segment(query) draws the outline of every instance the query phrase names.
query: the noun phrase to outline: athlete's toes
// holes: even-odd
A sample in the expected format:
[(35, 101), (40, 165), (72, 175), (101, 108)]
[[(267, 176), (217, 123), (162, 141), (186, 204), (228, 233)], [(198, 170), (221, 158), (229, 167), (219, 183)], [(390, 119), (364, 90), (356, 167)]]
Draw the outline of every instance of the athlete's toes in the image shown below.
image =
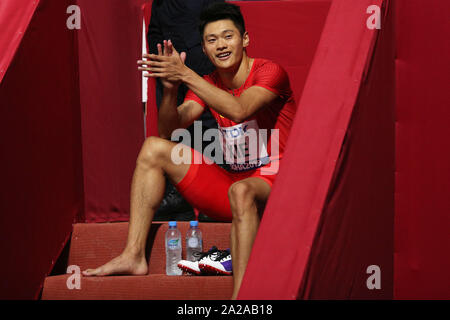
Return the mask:
[(98, 269), (88, 269), (82, 272), (83, 275), (86, 276), (93, 276), (100, 275), (101, 273), (101, 268), (96, 268)]

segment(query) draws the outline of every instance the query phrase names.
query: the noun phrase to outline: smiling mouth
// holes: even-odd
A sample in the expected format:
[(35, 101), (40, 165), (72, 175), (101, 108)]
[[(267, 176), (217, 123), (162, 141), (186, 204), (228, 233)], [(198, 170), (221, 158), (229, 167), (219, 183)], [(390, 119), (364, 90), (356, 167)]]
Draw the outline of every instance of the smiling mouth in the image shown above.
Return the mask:
[(231, 54), (231, 52), (225, 52), (227, 53), (223, 53), (216, 55), (217, 58), (221, 60), (226, 60)]

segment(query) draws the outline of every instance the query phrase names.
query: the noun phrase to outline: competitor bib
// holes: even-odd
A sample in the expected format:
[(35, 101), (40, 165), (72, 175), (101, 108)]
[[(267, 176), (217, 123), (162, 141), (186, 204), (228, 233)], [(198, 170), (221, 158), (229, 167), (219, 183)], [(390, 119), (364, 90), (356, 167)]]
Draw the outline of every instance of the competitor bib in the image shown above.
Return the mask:
[(220, 139), (223, 152), (226, 163), (230, 165), (230, 168), (234, 171), (240, 172), (255, 169), (269, 163), (270, 159), (267, 150), (267, 129), (260, 129), (256, 120), (250, 120), (233, 126), (227, 127), (223, 127), (219, 126), (219, 131), (222, 139)]

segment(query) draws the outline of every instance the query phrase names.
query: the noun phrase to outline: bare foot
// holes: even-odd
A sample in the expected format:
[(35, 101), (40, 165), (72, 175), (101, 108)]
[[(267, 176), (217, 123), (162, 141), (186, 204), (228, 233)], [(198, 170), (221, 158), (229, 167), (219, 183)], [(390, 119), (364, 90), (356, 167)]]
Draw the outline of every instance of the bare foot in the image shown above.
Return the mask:
[(104, 276), (116, 274), (139, 275), (146, 275), (148, 272), (148, 265), (146, 261), (145, 257), (138, 257), (124, 253), (121, 254), (121, 255), (113, 259), (107, 263), (95, 269), (87, 269), (81, 273), (85, 276)]

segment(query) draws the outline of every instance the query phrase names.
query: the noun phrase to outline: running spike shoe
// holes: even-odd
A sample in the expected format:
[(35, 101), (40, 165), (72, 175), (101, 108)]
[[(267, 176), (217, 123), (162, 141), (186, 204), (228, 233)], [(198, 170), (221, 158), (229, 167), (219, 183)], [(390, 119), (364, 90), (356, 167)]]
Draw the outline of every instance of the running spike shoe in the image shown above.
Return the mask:
[(227, 250), (219, 251), (219, 254), (207, 256), (199, 262), (198, 266), (202, 273), (208, 274), (219, 275), (232, 275), (232, 261), (230, 251), (228, 248)]
[(201, 275), (202, 271), (199, 267), (199, 262), (204, 260), (205, 259), (209, 259), (209, 257), (214, 258), (218, 256), (221, 253), (216, 246), (213, 246), (209, 251), (201, 253), (194, 253), (194, 258), (196, 259), (195, 261), (183, 260), (179, 261), (177, 265), (182, 270), (188, 273), (196, 275)]

